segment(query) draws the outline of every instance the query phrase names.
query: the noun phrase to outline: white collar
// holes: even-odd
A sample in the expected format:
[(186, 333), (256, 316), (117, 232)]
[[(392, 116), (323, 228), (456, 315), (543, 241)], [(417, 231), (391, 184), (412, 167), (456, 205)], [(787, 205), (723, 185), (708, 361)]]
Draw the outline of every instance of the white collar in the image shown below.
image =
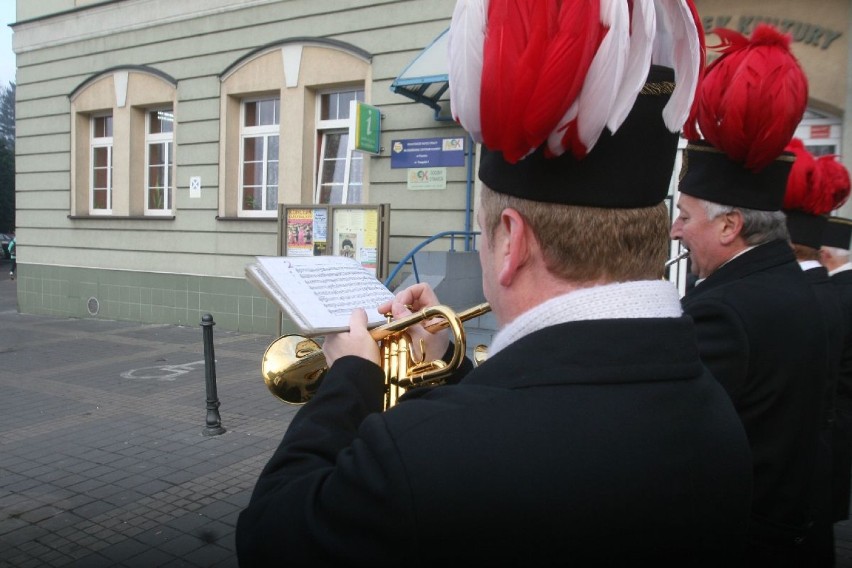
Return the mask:
[(814, 269), (822, 266), (818, 261), (814, 260), (806, 260), (798, 262), (803, 271)]
[(677, 288), (668, 280), (651, 280), (609, 284), (576, 290), (546, 301), (527, 311), (505, 326), (496, 334), (489, 348), (489, 357), (523, 337), (541, 329), (562, 323), (587, 320), (637, 318), (678, 318), (683, 314)]
[(847, 270), (852, 270), (852, 262), (847, 262), (832, 271), (829, 271), (829, 276), (831, 276), (840, 272), (849, 271)]

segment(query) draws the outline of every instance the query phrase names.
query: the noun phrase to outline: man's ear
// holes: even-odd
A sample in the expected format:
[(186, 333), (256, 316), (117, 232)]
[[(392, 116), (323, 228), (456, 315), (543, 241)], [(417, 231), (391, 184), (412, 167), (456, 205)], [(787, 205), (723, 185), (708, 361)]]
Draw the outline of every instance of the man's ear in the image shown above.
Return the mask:
[(721, 244), (728, 245), (732, 243), (738, 238), (740, 238), (744, 223), (742, 212), (738, 208), (719, 217), (722, 226), (719, 238)]
[(498, 281), (502, 286), (507, 287), (513, 283), (522, 269), (530, 261), (530, 247), (534, 245), (535, 238), (530, 227), (522, 215), (517, 211), (511, 208), (507, 208), (502, 211), (500, 221), (504, 239), (502, 245), (501, 267), (498, 274)]

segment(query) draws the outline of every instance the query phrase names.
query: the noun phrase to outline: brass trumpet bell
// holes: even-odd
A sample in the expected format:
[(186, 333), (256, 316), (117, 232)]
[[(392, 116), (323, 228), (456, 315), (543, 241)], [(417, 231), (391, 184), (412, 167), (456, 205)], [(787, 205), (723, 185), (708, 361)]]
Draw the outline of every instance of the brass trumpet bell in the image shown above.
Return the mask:
[[(372, 338), (380, 342), (381, 364), (385, 374), (385, 409), (394, 405), (396, 401), (407, 389), (440, 383), (455, 371), (463, 361), (466, 347), (465, 334), (462, 322), (489, 312), (490, 307), (486, 302), (457, 314), (445, 306), (428, 307), (414, 314), (387, 323), (370, 331)], [(263, 356), (261, 371), (264, 382), (272, 394), (284, 402), (291, 404), (304, 404), (314, 395), (329, 367), (319, 344), (312, 339), (298, 335), (284, 335), (272, 342), (267, 348)], [(448, 363), (442, 360), (413, 360), (410, 335), (406, 331), (412, 326), (432, 319), (438, 319), (424, 327), (431, 332), (448, 327), (453, 336), (454, 351)], [(477, 363), (484, 359), (484, 355), (477, 357)]]
[(293, 404), (303, 404), (313, 396), (327, 370), (326, 360), (319, 344), (314, 340), (298, 335), (284, 335), (275, 340), (267, 347), (262, 360), (262, 375), (265, 383), (270, 392), (282, 401)]

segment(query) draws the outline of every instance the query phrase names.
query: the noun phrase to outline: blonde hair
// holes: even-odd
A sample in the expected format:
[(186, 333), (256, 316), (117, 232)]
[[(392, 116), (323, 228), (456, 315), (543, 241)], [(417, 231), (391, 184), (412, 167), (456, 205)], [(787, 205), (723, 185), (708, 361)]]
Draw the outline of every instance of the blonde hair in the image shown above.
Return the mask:
[(502, 211), (507, 208), (517, 210), (530, 226), (542, 249), (547, 268), (561, 278), (576, 282), (621, 282), (662, 278), (669, 248), (669, 214), (664, 202), (648, 208), (628, 209), (614, 209), (546, 203), (527, 200), (499, 193), (483, 185), (481, 197), (484, 230), (492, 239), (499, 224)]

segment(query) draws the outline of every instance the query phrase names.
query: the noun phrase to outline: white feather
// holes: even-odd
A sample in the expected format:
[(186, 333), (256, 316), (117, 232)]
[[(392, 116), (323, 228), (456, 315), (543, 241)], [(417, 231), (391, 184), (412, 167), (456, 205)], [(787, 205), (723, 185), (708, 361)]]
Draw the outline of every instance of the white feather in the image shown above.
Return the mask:
[(629, 54), (626, 65), (626, 70), (607, 124), (610, 131), (615, 133), (627, 117), (633, 107), (634, 103), (646, 80), (653, 50), (653, 46), (656, 29), (656, 15), (653, 0), (635, 0), (633, 9), (632, 30), (629, 41)]
[(610, 28), (593, 59), (578, 99), (578, 136), (588, 152), (593, 148), (606, 125), (614, 104), (623, 76), (629, 48), (629, 12), (627, 3), (622, 0), (601, 0), (601, 22)]
[[(659, 64), (673, 67), (675, 76), (675, 89), (663, 112), (664, 123), (671, 132), (679, 132), (687, 118), (694, 98), (699, 78), (699, 70), (702, 56), (697, 28), (691, 12), (685, 0), (657, 0), (659, 16), (661, 11), (663, 18), (658, 24), (657, 40), (653, 60)], [(664, 29), (659, 29), (660, 23), (664, 23)]]
[(549, 151), (555, 156), (560, 156), (564, 153), (566, 149), (562, 144), (562, 140), (564, 129), (570, 122), (576, 119), (578, 110), (578, 103), (575, 101), (569, 108), (554, 130), (549, 134), (547, 142)]
[(452, 17), (448, 39), (448, 68), (450, 99), (452, 116), (464, 127), (476, 142), (482, 142), (480, 106), (482, 68), (488, 4), (488, 0), (458, 0)]

